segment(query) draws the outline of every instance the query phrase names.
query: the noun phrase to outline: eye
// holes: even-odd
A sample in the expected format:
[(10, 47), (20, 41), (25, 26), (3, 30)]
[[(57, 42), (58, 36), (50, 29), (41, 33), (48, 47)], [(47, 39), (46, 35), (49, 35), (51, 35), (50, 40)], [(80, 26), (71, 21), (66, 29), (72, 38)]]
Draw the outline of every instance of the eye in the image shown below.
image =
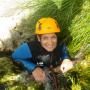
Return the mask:
[(45, 36), (40, 39), (44, 40), (48, 40), (48, 37)]
[(55, 36), (53, 36), (52, 39), (57, 39), (57, 37)]

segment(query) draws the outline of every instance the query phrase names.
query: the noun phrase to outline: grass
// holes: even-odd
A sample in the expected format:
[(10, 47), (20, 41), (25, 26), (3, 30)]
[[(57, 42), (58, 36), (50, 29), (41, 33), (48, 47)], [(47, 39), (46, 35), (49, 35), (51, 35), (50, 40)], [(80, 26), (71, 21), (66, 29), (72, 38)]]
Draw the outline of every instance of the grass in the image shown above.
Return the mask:
[[(21, 21), (23, 22), (19, 25), (17, 25), (16, 30), (20, 32), (22, 31), (22, 33), (21, 37), (23, 38), (22, 42), (28, 39), (28, 40), (32, 39), (31, 36), (34, 33), (36, 21), (40, 18), (45, 17), (51, 17), (55, 18), (58, 22), (62, 31), (61, 30), (60, 36), (60, 40), (66, 42), (70, 56), (74, 57), (78, 55), (78, 56), (81, 60), (82, 61), (78, 62), (74, 68), (65, 74), (66, 77), (69, 77), (70, 81), (71, 79), (72, 84), (71, 86), (72, 90), (90, 90), (90, 53), (90, 0), (37, 0), (31, 1), (33, 0), (26, 0), (28, 1), (21, 5), (20, 6), (23, 10), (28, 8), (30, 12), (30, 14)], [(33, 81), (31, 85), (25, 85), (18, 82), (16, 85), (16, 82), (11, 80), (12, 76), (17, 76), (13, 71), (12, 69), (13, 67), (12, 63), (8, 62), (7, 58), (1, 58), (0, 63), (0, 75), (2, 74), (2, 77), (0, 76), (0, 84), (3, 83), (5, 84), (6, 83), (9, 89), (10, 90), (26, 90), (24, 89), (31, 90), (36, 90), (39, 88), (38, 85), (34, 83)], [(80, 56), (82, 53), (82, 58), (80, 58)], [(3, 66), (7, 65), (6, 66), (6, 67)], [(8, 70), (7, 68), (8, 66)]]

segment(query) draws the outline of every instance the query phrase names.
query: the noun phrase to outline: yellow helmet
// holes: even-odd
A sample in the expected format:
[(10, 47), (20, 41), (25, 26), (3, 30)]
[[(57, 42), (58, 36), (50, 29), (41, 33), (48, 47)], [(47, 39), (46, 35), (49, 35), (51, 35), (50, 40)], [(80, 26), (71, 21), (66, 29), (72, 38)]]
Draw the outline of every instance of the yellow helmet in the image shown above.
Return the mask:
[(52, 18), (48, 17), (49, 18), (42, 18), (38, 21), (36, 25), (36, 29), (35, 34), (41, 34), (54, 33), (59, 33), (60, 31), (60, 29), (56, 20)]

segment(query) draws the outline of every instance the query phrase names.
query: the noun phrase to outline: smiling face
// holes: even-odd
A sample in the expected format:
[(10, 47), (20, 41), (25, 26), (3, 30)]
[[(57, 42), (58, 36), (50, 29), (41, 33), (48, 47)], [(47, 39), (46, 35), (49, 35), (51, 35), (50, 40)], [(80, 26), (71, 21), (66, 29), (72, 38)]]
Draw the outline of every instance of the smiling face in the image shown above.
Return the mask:
[(49, 52), (51, 52), (56, 48), (57, 44), (57, 35), (55, 33), (52, 33), (48, 34), (43, 34), (39, 36), (38, 34), (37, 36), (38, 40), (41, 44), (42, 47)]

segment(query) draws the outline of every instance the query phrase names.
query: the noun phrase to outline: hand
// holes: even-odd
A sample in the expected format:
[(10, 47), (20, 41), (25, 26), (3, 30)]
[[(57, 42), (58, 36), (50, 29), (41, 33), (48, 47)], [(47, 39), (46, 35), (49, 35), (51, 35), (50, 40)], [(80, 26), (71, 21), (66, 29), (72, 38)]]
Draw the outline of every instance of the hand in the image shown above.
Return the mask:
[(62, 73), (61, 68), (60, 70), (60, 65), (56, 67), (51, 69), (54, 73)]
[(63, 61), (60, 67), (60, 68), (63, 74), (64, 73), (68, 71), (68, 70), (72, 69), (73, 65), (73, 62), (71, 60), (67, 59), (63, 60)]
[(45, 73), (41, 68), (37, 67), (32, 73), (33, 76), (36, 81), (41, 81), (41, 82), (45, 81), (46, 75), (45, 77)]

